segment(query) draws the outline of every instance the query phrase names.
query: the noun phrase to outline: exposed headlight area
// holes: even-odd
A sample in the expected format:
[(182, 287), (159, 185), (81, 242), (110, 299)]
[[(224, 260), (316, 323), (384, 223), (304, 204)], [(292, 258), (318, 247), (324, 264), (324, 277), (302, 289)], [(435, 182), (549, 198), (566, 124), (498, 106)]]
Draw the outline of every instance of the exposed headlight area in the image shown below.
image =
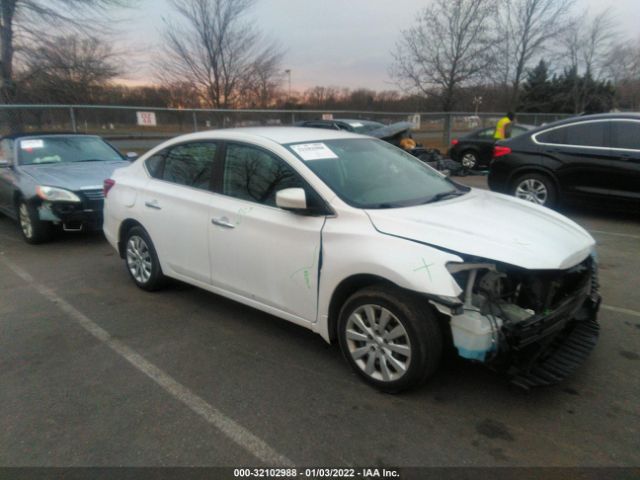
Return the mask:
[(36, 186), (36, 192), (37, 196), (43, 200), (51, 202), (64, 202), (81, 203), (82, 200), (74, 193), (68, 190), (56, 187), (48, 186)]
[[(447, 264), (447, 268), (463, 291), (460, 297), (463, 307), (452, 315), (450, 322), (454, 344), (460, 356), (469, 359), (492, 364), (513, 372), (529, 369), (539, 360), (550, 358), (550, 349), (562, 339), (567, 338), (579, 322), (589, 323), (588, 333), (583, 335), (579, 341), (580, 352), (588, 354), (597, 339), (597, 325), (592, 315), (598, 308), (599, 300), (596, 257), (592, 255), (568, 270), (529, 270), (503, 264), (479, 261)], [(567, 361), (566, 369), (573, 365), (572, 360), (580, 356), (572, 354), (566, 357)], [(556, 374), (559, 378), (562, 368), (557, 368)]]

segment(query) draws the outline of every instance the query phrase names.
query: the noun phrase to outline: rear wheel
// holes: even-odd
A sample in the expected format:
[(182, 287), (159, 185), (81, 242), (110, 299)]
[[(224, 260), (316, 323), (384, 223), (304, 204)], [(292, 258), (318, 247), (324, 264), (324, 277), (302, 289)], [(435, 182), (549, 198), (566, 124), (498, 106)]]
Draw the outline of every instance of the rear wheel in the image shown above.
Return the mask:
[(125, 259), (128, 271), (131, 277), (138, 287), (147, 291), (152, 291), (160, 289), (165, 283), (165, 278), (162, 272), (159, 260), (153, 244), (147, 232), (142, 227), (136, 226), (127, 231), (125, 249)]
[(464, 168), (471, 169), (475, 168), (478, 164), (479, 160), (478, 155), (475, 151), (467, 150), (462, 153), (461, 158), (461, 163)]
[(427, 305), (420, 302), (413, 296), (399, 289), (382, 286), (364, 288), (357, 292), (346, 301), (341, 311), (338, 326), (338, 336), (342, 352), (354, 370), (369, 384), (383, 391), (396, 392), (416, 387), (420, 384), (436, 370), (442, 355), (442, 337), (438, 322)]
[(557, 203), (557, 190), (552, 180), (548, 176), (536, 173), (526, 173), (516, 178), (513, 183), (512, 194), (518, 198), (543, 206), (552, 207)]
[(37, 210), (34, 206), (27, 204), (24, 200), (20, 200), (17, 207), (18, 213), (18, 219), (20, 230), (25, 241), (30, 244), (39, 244), (50, 240), (53, 232), (53, 225), (49, 222), (45, 222), (39, 219)]

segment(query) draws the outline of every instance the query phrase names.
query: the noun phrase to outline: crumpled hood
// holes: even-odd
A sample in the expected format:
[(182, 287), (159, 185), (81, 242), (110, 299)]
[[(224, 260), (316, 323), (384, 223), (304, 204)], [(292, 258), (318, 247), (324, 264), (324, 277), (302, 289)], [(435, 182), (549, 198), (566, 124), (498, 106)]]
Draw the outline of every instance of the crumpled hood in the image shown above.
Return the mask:
[(129, 161), (98, 161), (94, 162), (87, 162), (33, 165), (24, 165), (20, 166), (21, 171), (32, 177), (38, 185), (53, 186), (75, 191), (90, 187), (102, 187), (104, 180), (110, 177), (115, 169), (130, 165)]
[(463, 196), (430, 204), (404, 208), (366, 210), (374, 226), (380, 232), (432, 245), (461, 253), (506, 263), (528, 269), (567, 269), (584, 260), (590, 253), (596, 242), (585, 230), (569, 219), (549, 209), (504, 195), (474, 189)]

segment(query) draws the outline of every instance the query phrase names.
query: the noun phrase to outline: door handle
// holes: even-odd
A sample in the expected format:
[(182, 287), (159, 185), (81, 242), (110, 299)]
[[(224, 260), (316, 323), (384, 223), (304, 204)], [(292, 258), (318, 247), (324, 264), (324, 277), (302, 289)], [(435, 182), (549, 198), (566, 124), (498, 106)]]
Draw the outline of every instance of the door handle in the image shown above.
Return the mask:
[(235, 228), (235, 225), (229, 221), (227, 217), (222, 217), (220, 218), (212, 218), (211, 221), (212, 224), (227, 228)]
[(158, 210), (161, 210), (161, 208), (158, 203), (157, 200), (152, 200), (154, 201), (146, 201), (145, 204), (146, 207)]

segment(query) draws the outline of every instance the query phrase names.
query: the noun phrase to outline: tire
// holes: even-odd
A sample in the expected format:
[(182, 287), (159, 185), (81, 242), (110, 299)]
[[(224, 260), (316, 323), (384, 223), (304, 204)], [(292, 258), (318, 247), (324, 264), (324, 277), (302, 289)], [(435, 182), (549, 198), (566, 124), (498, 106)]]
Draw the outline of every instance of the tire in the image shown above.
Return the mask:
[(344, 356), (353, 369), (370, 385), (385, 392), (394, 393), (417, 387), (436, 371), (442, 357), (443, 339), (439, 324), (428, 305), (418, 301), (414, 296), (397, 288), (385, 286), (374, 286), (362, 289), (351, 296), (345, 303), (340, 312), (338, 323), (338, 340)]
[(37, 210), (34, 206), (30, 205), (22, 199), (17, 203), (17, 217), (18, 223), (23, 239), (28, 243), (34, 245), (44, 243), (52, 239), (53, 232), (53, 226), (50, 222), (46, 222), (39, 219)]
[(134, 226), (126, 233), (125, 248), (125, 263), (129, 274), (136, 285), (140, 288), (146, 291), (154, 291), (164, 287), (167, 278), (163, 275), (158, 257), (154, 246), (147, 232), (141, 226)]
[(557, 189), (552, 179), (546, 175), (537, 173), (526, 173), (517, 177), (512, 184), (511, 193), (516, 197), (533, 203), (551, 208), (557, 204), (558, 198)]
[(466, 169), (471, 170), (477, 167), (479, 163), (479, 157), (476, 151), (471, 150), (467, 150), (462, 152), (460, 156), (460, 164)]

